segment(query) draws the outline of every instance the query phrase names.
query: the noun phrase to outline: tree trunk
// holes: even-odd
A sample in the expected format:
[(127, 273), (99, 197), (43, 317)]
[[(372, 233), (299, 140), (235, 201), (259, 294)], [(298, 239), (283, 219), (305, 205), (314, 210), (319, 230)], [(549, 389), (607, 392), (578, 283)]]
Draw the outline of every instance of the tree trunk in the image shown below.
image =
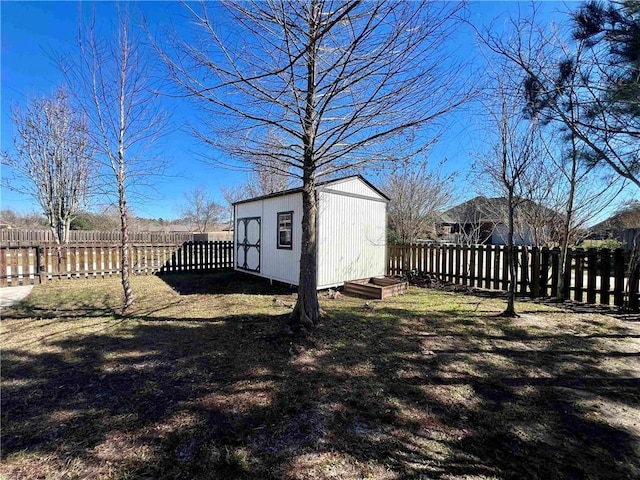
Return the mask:
[(63, 228), (64, 236), (63, 243), (68, 243), (69, 241), (69, 236), (71, 219), (72, 218), (68, 217), (65, 219), (64, 226), (64, 230)]
[(124, 182), (124, 163), (121, 161), (118, 182), (119, 204), (119, 209), (121, 224), (121, 259), (122, 263), (121, 268), (121, 281), (123, 289), (123, 298), (122, 313), (125, 314), (132, 306), (134, 302), (134, 296), (130, 285), (129, 274), (129, 245), (128, 214), (126, 204), (126, 194)]
[(58, 230), (58, 226), (53, 221), (49, 221), (50, 230), (52, 234), (55, 243), (57, 244), (61, 244), (59, 231)]
[(291, 320), (308, 328), (312, 327), (319, 321), (321, 314), (317, 292), (317, 241), (316, 232), (317, 204), (315, 190), (315, 180), (312, 175), (305, 175), (302, 196), (303, 206), (300, 271), (297, 303), (291, 315)]
[(634, 237), (634, 244), (631, 250), (631, 255), (629, 267), (629, 272), (627, 285), (628, 291), (628, 297), (626, 306), (626, 310), (633, 311), (640, 311), (640, 300), (637, 295), (638, 287), (640, 283), (640, 233)]
[(502, 316), (509, 317), (516, 317), (517, 315), (515, 309), (515, 290), (517, 279), (516, 259), (514, 245), (514, 204), (513, 193), (509, 191), (508, 222), (508, 255), (507, 259), (509, 268), (510, 279), (509, 279), (507, 295), (507, 305), (506, 309), (502, 314)]
[(303, 186), (302, 197), (303, 205), (300, 271), (297, 303), (291, 315), (291, 321), (302, 325), (308, 328), (313, 327), (319, 320), (321, 313), (317, 293), (317, 241), (316, 232), (317, 204), (315, 190), (315, 144), (317, 114), (316, 109), (316, 69), (317, 45), (315, 39), (318, 26), (320, 11), (316, 1), (312, 0), (308, 19), (309, 33), (309, 43), (307, 55), (307, 89), (305, 102), (304, 134), (302, 139), (304, 148), (303, 159)]
[[(565, 277), (566, 263), (570, 238), (569, 238), (573, 221), (576, 184), (576, 179), (578, 174), (579, 154), (576, 135), (572, 132), (571, 135), (571, 175), (569, 179), (570, 188), (566, 208), (566, 216), (563, 223), (563, 233), (558, 273), (558, 286), (557, 299), (563, 301), (569, 298), (569, 285), (565, 285)], [(574, 118), (573, 97), (569, 98), (569, 108), (572, 118)]]
[(558, 268), (557, 277), (558, 290), (557, 292), (556, 299), (562, 301), (566, 300), (568, 297), (568, 285), (565, 285), (565, 275), (569, 241), (569, 230), (570, 212), (569, 209), (563, 227), (563, 234)]

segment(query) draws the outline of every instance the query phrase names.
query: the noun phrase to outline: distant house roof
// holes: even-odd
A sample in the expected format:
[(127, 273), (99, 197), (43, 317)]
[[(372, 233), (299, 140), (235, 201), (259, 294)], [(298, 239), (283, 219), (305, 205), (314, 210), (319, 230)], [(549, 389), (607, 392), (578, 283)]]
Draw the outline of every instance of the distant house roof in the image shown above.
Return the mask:
[(612, 230), (623, 230), (627, 229), (640, 228), (640, 201), (633, 203), (623, 210), (616, 213), (607, 219), (591, 227), (590, 230), (598, 232)]
[[(508, 213), (508, 199), (504, 197), (498, 197), (490, 198), (482, 196), (478, 196), (449, 209), (442, 213), (440, 223), (449, 224), (495, 223), (493, 224), (504, 223)], [(559, 215), (555, 211), (529, 200), (524, 200), (519, 210), (534, 207), (539, 211), (552, 216)]]
[[(389, 202), (389, 197), (382, 192), (362, 176), (358, 174), (359, 175), (352, 175), (316, 183), (316, 188), (346, 181), (354, 178), (358, 178)], [(291, 189), (251, 198), (237, 201), (232, 204), (236, 205), (271, 198), (287, 195), (303, 192), (303, 187), (297, 187)]]

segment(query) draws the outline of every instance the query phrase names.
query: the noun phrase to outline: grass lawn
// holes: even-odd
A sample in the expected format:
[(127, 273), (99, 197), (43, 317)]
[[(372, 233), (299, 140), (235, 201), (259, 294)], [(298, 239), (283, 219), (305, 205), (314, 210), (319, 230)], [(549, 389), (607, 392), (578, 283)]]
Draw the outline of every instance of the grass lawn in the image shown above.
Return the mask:
[(115, 313), (120, 293), (118, 279), (62, 281), (37, 286), (26, 302), (2, 312), (2, 476), (7, 479), (235, 479), (640, 479), (640, 322), (593, 313), (570, 313), (532, 302), (519, 303), (520, 319), (497, 318), (504, 306), (503, 300), (414, 288), (406, 295), (381, 301), (367, 301), (343, 296), (321, 299), (328, 318), (306, 337), (284, 337), (279, 333), (295, 299), (291, 292), (228, 273), (208, 276), (135, 277), (132, 284), (139, 300), (135, 312), (124, 318)]

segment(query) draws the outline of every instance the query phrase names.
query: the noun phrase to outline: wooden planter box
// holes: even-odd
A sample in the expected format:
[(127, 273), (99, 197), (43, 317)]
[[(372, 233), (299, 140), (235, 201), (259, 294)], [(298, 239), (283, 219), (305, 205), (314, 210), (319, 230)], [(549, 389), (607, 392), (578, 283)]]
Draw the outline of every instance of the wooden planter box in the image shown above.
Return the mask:
[(383, 299), (388, 297), (406, 293), (408, 289), (408, 282), (392, 278), (370, 278), (351, 281), (344, 284), (344, 293), (372, 299)]

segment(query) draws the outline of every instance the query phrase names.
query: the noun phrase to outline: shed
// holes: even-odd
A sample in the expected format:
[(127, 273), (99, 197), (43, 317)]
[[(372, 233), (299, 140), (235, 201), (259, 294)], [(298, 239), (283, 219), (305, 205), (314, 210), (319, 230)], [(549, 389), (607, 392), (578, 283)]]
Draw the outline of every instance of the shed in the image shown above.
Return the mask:
[[(317, 281), (318, 289), (330, 288), (351, 280), (384, 276), (386, 268), (386, 253), (387, 205), (390, 199), (359, 174), (316, 184), (316, 195), (318, 210), (316, 230), (317, 238)], [(292, 285), (298, 285), (300, 268), (302, 221), (302, 187), (241, 201), (234, 203), (235, 232), (234, 237), (235, 269)]]

